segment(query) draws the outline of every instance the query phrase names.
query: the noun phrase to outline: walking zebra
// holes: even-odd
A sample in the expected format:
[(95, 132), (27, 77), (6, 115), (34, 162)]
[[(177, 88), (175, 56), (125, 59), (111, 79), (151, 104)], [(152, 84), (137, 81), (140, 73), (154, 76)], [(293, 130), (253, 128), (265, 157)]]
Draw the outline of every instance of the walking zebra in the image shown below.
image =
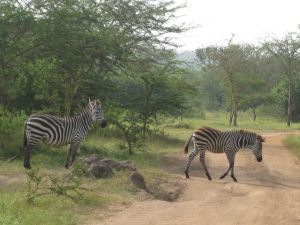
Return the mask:
[(97, 122), (99, 123), (100, 127), (104, 128), (106, 126), (106, 122), (104, 116), (101, 105), (99, 100), (90, 101), (90, 99), (88, 104), (81, 112), (76, 115), (72, 117), (58, 117), (50, 115), (33, 115), (28, 118), (25, 123), (24, 134), (24, 167), (29, 169), (31, 168), (30, 161), (30, 155), (32, 148), (36, 145), (41, 141), (49, 145), (60, 146), (70, 144), (70, 147), (68, 152), (67, 159), (65, 166), (67, 169), (71, 166), (75, 159), (77, 150), (80, 144), (86, 136), (92, 125), (92, 123)]
[(184, 149), (185, 154), (187, 154), (190, 141), (193, 139), (194, 145), (194, 149), (189, 156), (186, 166), (185, 170), (186, 178), (189, 178), (189, 173), (188, 173), (190, 165), (195, 156), (200, 152), (200, 161), (205, 171), (205, 173), (209, 180), (212, 180), (205, 164), (205, 151), (207, 150), (213, 153), (225, 153), (229, 162), (229, 168), (219, 179), (223, 179), (228, 173), (231, 169), (231, 176), (234, 181), (237, 182), (237, 180), (234, 175), (234, 163), (235, 155), (239, 149), (246, 148), (251, 150), (255, 156), (257, 161), (260, 162), (262, 161), (262, 142), (264, 142), (264, 138), (258, 134), (248, 131), (240, 130), (230, 131), (226, 131), (222, 132), (218, 130), (211, 128), (207, 127), (203, 127), (196, 130), (185, 144)]

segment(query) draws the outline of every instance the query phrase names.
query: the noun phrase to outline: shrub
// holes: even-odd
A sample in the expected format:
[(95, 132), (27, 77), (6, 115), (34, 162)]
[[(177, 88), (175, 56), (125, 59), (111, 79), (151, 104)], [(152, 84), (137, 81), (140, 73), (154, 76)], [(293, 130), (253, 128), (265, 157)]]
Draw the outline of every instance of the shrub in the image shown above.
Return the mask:
[(0, 106), (0, 158), (9, 158), (16, 155), (20, 155), (21, 151), (22, 151), (23, 141), (23, 129), (24, 123), (26, 116), (24, 112), (19, 113), (17, 114), (13, 114), (4, 108)]

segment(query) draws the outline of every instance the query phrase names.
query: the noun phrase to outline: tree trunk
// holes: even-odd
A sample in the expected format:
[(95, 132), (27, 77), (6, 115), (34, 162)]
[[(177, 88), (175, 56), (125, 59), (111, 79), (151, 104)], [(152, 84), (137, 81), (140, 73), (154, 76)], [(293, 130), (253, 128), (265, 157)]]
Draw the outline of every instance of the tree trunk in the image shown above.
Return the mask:
[(149, 116), (150, 114), (150, 99), (152, 95), (152, 87), (150, 86), (146, 83), (145, 86), (145, 101), (143, 117), (143, 129), (142, 133), (144, 138), (146, 135), (147, 128)]
[(233, 103), (232, 98), (231, 96), (231, 107), (230, 112), (229, 125), (230, 127), (232, 125), (233, 113), (233, 105), (232, 101)]
[(148, 116), (147, 115), (143, 115), (143, 123), (142, 136), (145, 137), (146, 136), (147, 124)]
[(256, 119), (256, 109), (255, 108), (251, 109), (253, 110), (253, 120), (255, 123)]
[(291, 121), (291, 77), (289, 77), (288, 82), (288, 102), (287, 117), (287, 126), (290, 127)]
[(132, 147), (132, 143), (130, 138), (130, 134), (128, 133), (131, 131), (124, 131), (125, 137), (127, 142), (128, 148), (128, 154), (131, 155), (133, 154)]
[(76, 79), (72, 76), (69, 77), (69, 82), (66, 87), (65, 96), (65, 111), (64, 109), (65, 115), (69, 116), (73, 114), (74, 108), (73, 106), (74, 102), (74, 97), (76, 94), (78, 86), (78, 83)]
[(235, 96), (234, 95), (233, 106), (233, 126), (237, 126), (237, 101)]
[(230, 84), (231, 88), (231, 109), (232, 107), (230, 118), (230, 126), (232, 123), (233, 121), (233, 126), (237, 126), (237, 99), (235, 95), (234, 87), (232, 79), (229, 79)]

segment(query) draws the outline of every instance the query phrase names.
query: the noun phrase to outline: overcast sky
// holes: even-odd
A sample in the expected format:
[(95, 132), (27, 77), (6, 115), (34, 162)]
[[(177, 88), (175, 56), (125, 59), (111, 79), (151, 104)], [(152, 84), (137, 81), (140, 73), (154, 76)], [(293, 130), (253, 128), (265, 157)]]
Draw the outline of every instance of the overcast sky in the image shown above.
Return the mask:
[(300, 0), (173, 0), (178, 4), (182, 4), (186, 3), (186, 8), (182, 9), (178, 14), (183, 16), (178, 20), (186, 23), (201, 26), (184, 33), (177, 36), (175, 42), (184, 46), (178, 49), (180, 53), (185, 50), (195, 50), (196, 48), (211, 45), (221, 45), (228, 42), (233, 33), (235, 35), (234, 40), (237, 42), (252, 43), (259, 42), (268, 37), (274, 35), (279, 38), (288, 32), (297, 31), (297, 25), (300, 24)]

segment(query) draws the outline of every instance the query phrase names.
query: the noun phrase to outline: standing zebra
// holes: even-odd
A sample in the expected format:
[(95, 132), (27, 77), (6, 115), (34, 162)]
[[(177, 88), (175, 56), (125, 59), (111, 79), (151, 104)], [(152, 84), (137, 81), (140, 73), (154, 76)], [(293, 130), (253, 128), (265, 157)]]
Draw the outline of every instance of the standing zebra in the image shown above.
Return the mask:
[(88, 104), (81, 112), (76, 115), (72, 117), (58, 117), (50, 115), (33, 115), (28, 118), (25, 123), (24, 134), (24, 167), (29, 169), (31, 168), (30, 161), (30, 155), (32, 148), (36, 145), (41, 141), (47, 144), (55, 146), (60, 146), (70, 144), (70, 146), (65, 167), (69, 168), (72, 164), (74, 162), (77, 150), (80, 144), (86, 136), (91, 127), (94, 122), (98, 122), (103, 129), (106, 125), (106, 122), (104, 116), (101, 105), (99, 100), (90, 101), (90, 99)]
[(194, 149), (190, 155), (185, 169), (186, 178), (189, 178), (189, 173), (188, 173), (190, 165), (195, 156), (200, 152), (200, 161), (205, 171), (205, 173), (209, 180), (212, 180), (205, 164), (205, 151), (207, 150), (213, 153), (225, 153), (229, 162), (229, 168), (219, 179), (223, 179), (228, 173), (231, 169), (231, 176), (234, 181), (237, 182), (237, 180), (234, 175), (234, 163), (235, 155), (239, 149), (246, 148), (250, 149), (256, 157), (257, 162), (262, 162), (262, 142), (264, 142), (264, 138), (261, 136), (249, 131), (240, 130), (230, 131), (226, 131), (222, 132), (218, 130), (211, 128), (207, 127), (203, 127), (194, 131), (192, 135), (186, 143), (184, 149), (185, 154), (187, 154), (190, 141), (193, 139), (194, 145)]

